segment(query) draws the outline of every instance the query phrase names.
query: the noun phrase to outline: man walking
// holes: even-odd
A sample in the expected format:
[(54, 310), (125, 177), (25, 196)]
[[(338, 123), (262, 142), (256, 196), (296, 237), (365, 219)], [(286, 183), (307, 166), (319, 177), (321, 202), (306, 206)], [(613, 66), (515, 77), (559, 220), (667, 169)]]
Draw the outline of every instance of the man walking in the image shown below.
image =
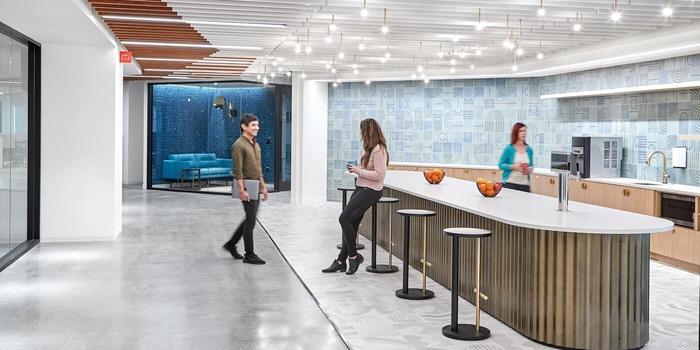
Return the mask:
[[(262, 174), (261, 159), (261, 148), (255, 140), (260, 127), (258, 118), (252, 114), (245, 114), (240, 119), (241, 135), (232, 146), (233, 174), (245, 212), (245, 219), (239, 226), (229, 241), (222, 246), (236, 259), (243, 259), (243, 263), (256, 264), (265, 264), (265, 262), (254, 253), (253, 232), (256, 222), (256, 216), (259, 202), (257, 193), (248, 193), (245, 187), (245, 180), (258, 180), (263, 201), (267, 200), (268, 194)], [(241, 256), (237, 250), (236, 245), (240, 240), (243, 236), (245, 251), (245, 255)]]

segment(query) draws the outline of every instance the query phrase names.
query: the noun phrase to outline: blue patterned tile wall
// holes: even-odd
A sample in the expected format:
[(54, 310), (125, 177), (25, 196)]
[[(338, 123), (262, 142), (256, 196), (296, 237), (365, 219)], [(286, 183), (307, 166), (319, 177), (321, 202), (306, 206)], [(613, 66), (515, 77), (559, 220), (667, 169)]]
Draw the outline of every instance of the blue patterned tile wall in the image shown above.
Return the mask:
[(373, 117), (379, 120), (387, 137), (391, 161), (495, 165), (502, 149), (508, 143), (511, 125), (520, 120), (528, 125), (528, 141), (535, 149), (535, 166), (546, 168), (550, 167), (550, 151), (569, 151), (572, 136), (614, 135), (624, 137), (622, 176), (654, 180), (660, 178), (661, 164), (645, 165), (646, 155), (660, 149), (670, 156), (670, 147), (680, 145), (688, 146), (688, 168), (671, 170), (671, 182), (700, 186), (700, 142), (678, 141), (678, 134), (700, 134), (700, 89), (691, 90), (555, 100), (540, 100), (539, 95), (547, 94), (700, 80), (700, 54), (668, 59), (538, 78), (458, 80), (436, 80), (427, 85), (420, 81), (377, 82), (368, 86), (363, 83), (345, 83), (337, 88), (328, 87), (328, 199), (337, 200), (341, 197), (335, 189), (340, 185), (352, 185), (352, 180), (343, 174), (346, 161), (360, 156), (359, 121), (366, 117)]
[(170, 154), (185, 153), (215, 153), (218, 158), (230, 158), (230, 147), (240, 135), (239, 119), (228, 118), (224, 111), (213, 107), (213, 99), (218, 96), (223, 96), (237, 107), (240, 115), (251, 112), (260, 118), (261, 129), (258, 138), (262, 152), (262, 161), (265, 179), (271, 183), (275, 179), (275, 117), (274, 88), (262, 87), (229, 87), (215, 88), (211, 87), (174, 84), (155, 84), (153, 88), (152, 104), (153, 130), (151, 139), (152, 145), (152, 184), (161, 183), (162, 163)]

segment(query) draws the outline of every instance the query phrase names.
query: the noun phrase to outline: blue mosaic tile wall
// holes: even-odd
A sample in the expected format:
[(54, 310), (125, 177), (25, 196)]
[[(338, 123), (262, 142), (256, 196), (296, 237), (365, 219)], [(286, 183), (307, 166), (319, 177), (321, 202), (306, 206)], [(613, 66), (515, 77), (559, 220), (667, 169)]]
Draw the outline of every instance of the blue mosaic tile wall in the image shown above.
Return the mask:
[(230, 158), (230, 147), (240, 135), (239, 118), (232, 119), (222, 110), (213, 107), (213, 101), (218, 96), (223, 96), (237, 107), (240, 116), (246, 113), (254, 113), (260, 120), (261, 129), (257, 139), (261, 146), (264, 177), (270, 184), (275, 180), (275, 118), (274, 87), (219, 88), (182, 85), (178, 84), (157, 84), (153, 86), (152, 105), (152, 113), (153, 131), (151, 136), (152, 148), (152, 184), (161, 183), (162, 163), (170, 154), (187, 153), (215, 153), (218, 158)]
[(328, 149), (328, 199), (339, 200), (340, 194), (335, 190), (339, 185), (352, 185), (352, 180), (343, 174), (346, 161), (360, 156), (359, 121), (366, 117), (373, 117), (379, 120), (385, 132), (392, 161), (496, 165), (503, 147), (509, 142), (510, 128), (517, 120), (528, 124), (528, 141), (534, 149), (536, 167), (550, 167), (550, 151), (569, 151), (572, 136), (622, 136), (624, 140), (622, 176), (653, 180), (660, 179), (662, 163), (645, 166), (645, 156), (660, 149), (670, 156), (670, 146), (688, 146), (688, 169), (671, 169), (671, 182), (700, 186), (700, 142), (678, 140), (677, 134), (700, 134), (700, 89), (691, 90), (556, 100), (541, 100), (539, 96), (545, 94), (700, 80), (700, 54), (663, 60), (536, 78), (512, 79), (438, 80), (426, 85), (421, 81), (379, 82), (367, 86), (363, 83), (345, 83), (335, 89), (329, 86)]

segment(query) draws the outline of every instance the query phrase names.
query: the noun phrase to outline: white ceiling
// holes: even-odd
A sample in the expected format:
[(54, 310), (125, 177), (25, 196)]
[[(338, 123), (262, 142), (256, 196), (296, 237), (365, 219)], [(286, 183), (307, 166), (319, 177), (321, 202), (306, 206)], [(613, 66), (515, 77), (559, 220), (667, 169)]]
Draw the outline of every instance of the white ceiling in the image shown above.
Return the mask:
[[(506, 15), (509, 15), (509, 31), (525, 50), (525, 55), (517, 60), (519, 65), (537, 61), (536, 54), (541, 50), (545, 57), (542, 62), (545, 66), (550, 57), (611, 42), (635, 41), (644, 36), (666, 29), (680, 29), (700, 22), (700, 1), (685, 0), (667, 1), (645, 0), (626, 0), (617, 2), (623, 19), (614, 24), (610, 19), (613, 0), (543, 0), (546, 16), (539, 18), (536, 13), (540, 0), (462, 1), (450, 0), (417, 1), (405, 0), (367, 0), (369, 15), (364, 21), (359, 14), (364, 0), (167, 0), (168, 5), (187, 21), (217, 21), (274, 24), (285, 24), (286, 28), (252, 28), (196, 24), (192, 25), (213, 45), (263, 46), (263, 51), (223, 50), (217, 54), (226, 56), (253, 55), (259, 58), (245, 73), (253, 74), (272, 69), (272, 57), (284, 57), (283, 70), (326, 73), (325, 62), (334, 62), (340, 75), (351, 75), (351, 66), (355, 60), (365, 77), (368, 71), (414, 71), (417, 64), (425, 64), (426, 72), (449, 69), (451, 57), (456, 59), (456, 68), (464, 71), (473, 63), (477, 69), (488, 68), (489, 73), (500, 69), (509, 73), (514, 60), (514, 53), (503, 48), (502, 43), (506, 35)], [(303, 49), (307, 41), (307, 29), (310, 34), (308, 39), (313, 51), (310, 55), (293, 53), (298, 36)], [(333, 15), (337, 29), (330, 44), (324, 42)], [(661, 16), (662, 6), (670, 2), (675, 12), (671, 18)], [(479, 8), (486, 27), (481, 33), (474, 29)], [(388, 12), (387, 23), (390, 29), (386, 36), (381, 33), (384, 7)], [(571, 29), (579, 13), (582, 29), (578, 34)], [(338, 59), (340, 33), (344, 33), (342, 49), (346, 59)], [(384, 63), (380, 62), (388, 46), (391, 57)], [(358, 45), (362, 39), (366, 44), (366, 50), (358, 51)], [(437, 55), (441, 47), (446, 56), (442, 60)], [(478, 47), (483, 53), (481, 57), (474, 55)], [(519, 29), (522, 19), (522, 37)]]

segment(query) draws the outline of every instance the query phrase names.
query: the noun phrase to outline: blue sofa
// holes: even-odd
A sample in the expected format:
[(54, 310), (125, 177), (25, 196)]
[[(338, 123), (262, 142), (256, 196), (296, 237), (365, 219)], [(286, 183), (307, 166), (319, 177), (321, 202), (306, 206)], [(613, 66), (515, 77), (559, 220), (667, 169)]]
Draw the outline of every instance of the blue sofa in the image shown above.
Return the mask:
[[(211, 153), (203, 153), (199, 154), (171, 154), (167, 160), (163, 160), (163, 171), (162, 178), (165, 180), (177, 180), (208, 179), (227, 178), (231, 177), (232, 165), (232, 160), (217, 158), (215, 154)], [(181, 172), (186, 168), (195, 168), (200, 169), (201, 177), (197, 176), (196, 172), (190, 171)]]

